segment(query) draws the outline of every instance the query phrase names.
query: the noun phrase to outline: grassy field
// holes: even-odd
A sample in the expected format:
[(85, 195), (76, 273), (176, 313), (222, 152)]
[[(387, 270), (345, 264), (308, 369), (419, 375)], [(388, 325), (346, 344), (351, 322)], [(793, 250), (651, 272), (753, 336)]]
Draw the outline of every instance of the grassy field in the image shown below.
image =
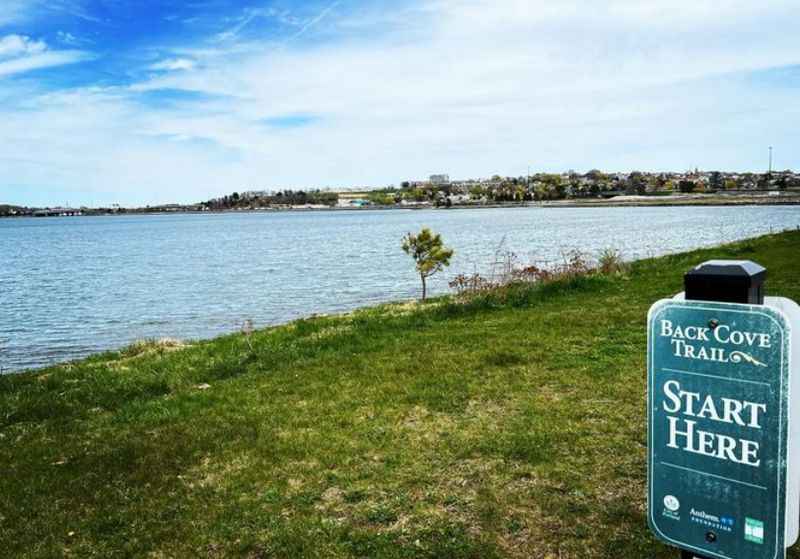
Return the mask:
[(650, 303), (681, 290), (683, 272), (709, 257), (754, 259), (769, 268), (768, 292), (800, 299), (800, 232), (789, 232), (713, 249), (638, 262), (626, 274), (588, 277), (486, 297), (466, 304), (442, 298), (423, 305), (388, 305), (343, 316), (314, 318), (263, 331), (192, 344), (150, 343), (39, 372), (0, 377), (0, 554), (4, 557), (189, 557), (586, 558), (677, 558), (677, 552), (654, 541), (645, 522), (645, 316)]

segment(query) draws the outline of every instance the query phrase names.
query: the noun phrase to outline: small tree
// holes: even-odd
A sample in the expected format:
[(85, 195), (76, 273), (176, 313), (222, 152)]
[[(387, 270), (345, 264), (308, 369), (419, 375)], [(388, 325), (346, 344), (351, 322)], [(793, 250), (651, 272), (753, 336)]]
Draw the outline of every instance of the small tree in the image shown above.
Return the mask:
[(445, 247), (439, 234), (434, 234), (429, 228), (423, 228), (417, 235), (410, 233), (403, 237), (402, 244), (403, 251), (412, 256), (416, 264), (416, 269), (420, 276), (422, 287), (422, 300), (426, 300), (427, 290), (427, 278), (449, 265), (454, 252), (452, 249)]
[(629, 174), (628, 183), (626, 189), (626, 194), (631, 194), (644, 195), (646, 192), (646, 186), (647, 184), (645, 176), (640, 171), (634, 171)]
[(709, 186), (711, 190), (716, 191), (724, 189), (724, 182), (721, 172), (715, 171), (711, 173), (709, 180)]

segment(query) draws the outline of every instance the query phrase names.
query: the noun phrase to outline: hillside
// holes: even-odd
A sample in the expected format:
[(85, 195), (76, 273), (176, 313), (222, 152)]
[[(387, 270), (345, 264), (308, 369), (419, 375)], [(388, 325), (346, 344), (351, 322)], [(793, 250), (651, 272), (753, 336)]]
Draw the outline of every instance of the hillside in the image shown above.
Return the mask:
[(466, 305), (445, 297), (426, 304), (388, 305), (337, 317), (320, 317), (266, 330), (185, 345), (175, 342), (148, 343), (39, 372), (0, 377), (0, 539), (9, 557), (261, 557), (654, 558), (675, 559), (677, 552), (654, 541), (645, 522), (645, 316), (650, 303), (681, 290), (683, 272), (708, 258), (748, 258), (769, 268), (767, 291), (800, 300), (800, 232), (785, 232), (723, 247), (638, 262), (624, 275), (588, 277), (491, 296)]
[(0, 216), (13, 215), (20, 212), (24, 210), (24, 208), (7, 204), (0, 204)]

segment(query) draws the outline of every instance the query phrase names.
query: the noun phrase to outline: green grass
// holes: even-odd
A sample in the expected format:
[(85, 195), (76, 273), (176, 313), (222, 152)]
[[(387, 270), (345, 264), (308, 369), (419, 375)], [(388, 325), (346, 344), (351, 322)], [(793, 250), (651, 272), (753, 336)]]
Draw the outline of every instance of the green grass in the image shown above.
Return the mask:
[(587, 277), (537, 288), (512, 289), (463, 304), (444, 298), (422, 305), (388, 305), (343, 316), (314, 318), (244, 336), (236, 335), (188, 345), (149, 343), (39, 372), (0, 376), (0, 554), (11, 557), (369, 557), (408, 558), (577, 557), (676, 558), (677, 552), (653, 540), (645, 522), (645, 316), (650, 303), (681, 290), (683, 272), (707, 258), (750, 258), (769, 267), (768, 292), (800, 300), (800, 232), (789, 232), (713, 249), (637, 262), (626, 275)]

